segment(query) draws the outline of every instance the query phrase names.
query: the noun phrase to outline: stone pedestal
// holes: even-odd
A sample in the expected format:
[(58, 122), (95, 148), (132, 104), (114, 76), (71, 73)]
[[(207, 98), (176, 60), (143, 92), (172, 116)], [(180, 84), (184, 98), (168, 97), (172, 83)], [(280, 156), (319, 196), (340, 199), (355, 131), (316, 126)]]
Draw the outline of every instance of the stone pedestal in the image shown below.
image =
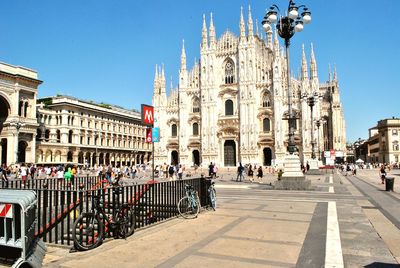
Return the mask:
[(312, 159), (308, 160), (308, 161), (310, 168), (310, 170), (318, 170), (319, 168), (319, 164), (317, 159)]
[(296, 155), (291, 154), (293, 155), (288, 154), (290, 155), (286, 155), (284, 161), (284, 170), (283, 177), (304, 177), (304, 176), (301, 170), (301, 165), (299, 157)]
[(306, 180), (301, 170), (301, 165), (299, 157), (296, 155), (286, 155), (284, 162), (284, 172), (282, 178), (275, 183), (274, 189), (279, 190), (312, 190), (311, 185), (311, 180)]

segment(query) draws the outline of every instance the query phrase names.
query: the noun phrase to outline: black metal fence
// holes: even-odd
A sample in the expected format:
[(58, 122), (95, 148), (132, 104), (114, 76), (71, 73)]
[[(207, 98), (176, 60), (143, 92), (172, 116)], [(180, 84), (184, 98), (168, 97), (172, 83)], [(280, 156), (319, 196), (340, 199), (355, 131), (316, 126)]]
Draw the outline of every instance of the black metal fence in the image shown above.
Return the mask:
[[(91, 211), (92, 205), (92, 199), (94, 195), (101, 195), (104, 202), (104, 209), (106, 213), (112, 215), (117, 204), (129, 203), (134, 206), (136, 220), (136, 224), (135, 228), (141, 228), (154, 223), (160, 222), (178, 215), (177, 206), (178, 201), (185, 195), (185, 184), (192, 185), (198, 192), (202, 206), (208, 206), (207, 190), (210, 182), (204, 178), (196, 178), (185, 180), (168, 181), (162, 182), (149, 181), (145, 184), (122, 186), (116, 187), (104, 186), (100, 178), (87, 176), (85, 177), (77, 177), (73, 187), (65, 183), (59, 182), (55, 179), (51, 179), (35, 180), (33, 184), (26, 183), (23, 187), (20, 180), (9, 181), (7, 189), (31, 189), (36, 191), (37, 195), (37, 222), (35, 236), (43, 238), (44, 242), (59, 244), (70, 245), (73, 243), (72, 236), (72, 227), (79, 214), (86, 211)], [(3, 182), (0, 187), (6, 188)], [(118, 191), (117, 195), (112, 192)]]

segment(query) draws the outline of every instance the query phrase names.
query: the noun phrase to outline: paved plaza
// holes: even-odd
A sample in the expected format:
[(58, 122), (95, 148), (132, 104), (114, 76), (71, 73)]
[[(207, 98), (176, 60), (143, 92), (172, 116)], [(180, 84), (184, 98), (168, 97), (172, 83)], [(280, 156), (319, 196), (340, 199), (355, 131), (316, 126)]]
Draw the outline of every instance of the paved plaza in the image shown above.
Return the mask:
[(197, 219), (191, 220), (176, 218), (136, 232), (133, 236), (125, 240), (109, 240), (100, 247), (91, 251), (70, 253), (68, 248), (49, 246), (44, 262), (44, 267), (211, 267), (397, 267), (400, 260), (400, 213), (398, 207), (400, 197), (399, 190), (400, 173), (397, 169), (389, 174), (395, 178), (395, 192), (386, 192), (380, 182), (377, 170), (359, 170), (357, 176), (344, 176), (335, 171), (334, 174), (310, 175), (315, 191), (282, 191), (272, 190), (269, 184), (274, 182), (276, 175), (268, 174), (263, 178), (263, 183), (237, 183), (234, 172), (222, 172), (216, 182), (218, 202), (216, 211), (202, 211)]

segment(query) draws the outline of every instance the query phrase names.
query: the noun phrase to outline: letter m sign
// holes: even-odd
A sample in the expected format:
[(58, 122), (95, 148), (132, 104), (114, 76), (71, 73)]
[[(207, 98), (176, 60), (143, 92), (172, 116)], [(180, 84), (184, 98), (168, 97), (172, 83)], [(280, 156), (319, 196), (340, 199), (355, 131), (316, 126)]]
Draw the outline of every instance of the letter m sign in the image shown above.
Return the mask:
[(142, 104), (141, 107), (141, 112), (142, 122), (144, 125), (153, 126), (154, 122), (154, 110), (153, 106), (149, 106), (149, 105)]

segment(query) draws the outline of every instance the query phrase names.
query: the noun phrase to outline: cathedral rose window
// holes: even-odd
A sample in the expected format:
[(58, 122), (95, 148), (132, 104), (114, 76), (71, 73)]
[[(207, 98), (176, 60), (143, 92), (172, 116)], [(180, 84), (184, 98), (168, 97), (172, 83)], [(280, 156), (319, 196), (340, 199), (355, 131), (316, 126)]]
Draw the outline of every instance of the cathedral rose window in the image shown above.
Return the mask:
[(232, 60), (230, 59), (229, 58), (225, 66), (225, 84), (230, 84), (234, 83), (235, 78), (234, 75), (234, 64)]

